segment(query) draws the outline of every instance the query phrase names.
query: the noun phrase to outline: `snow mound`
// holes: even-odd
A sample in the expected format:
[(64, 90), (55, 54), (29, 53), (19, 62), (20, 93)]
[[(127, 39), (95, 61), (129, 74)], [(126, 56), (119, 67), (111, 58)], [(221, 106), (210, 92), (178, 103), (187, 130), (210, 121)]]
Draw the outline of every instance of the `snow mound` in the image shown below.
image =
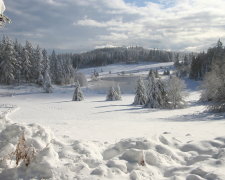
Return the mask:
[[(14, 106), (7, 105), (0, 108), (4, 110), (6, 116), (0, 119), (0, 179), (8, 180), (27, 179), (80, 179), (84, 180), (111, 179), (151, 180), (169, 179), (174, 180), (184, 179), (189, 180), (221, 180), (225, 179), (225, 137), (221, 137), (210, 141), (203, 141), (196, 143), (183, 143), (178, 141), (173, 137), (168, 134), (159, 135), (153, 138), (136, 138), (124, 139), (114, 144), (103, 143), (90, 141), (83, 141), (68, 139), (59, 140), (55, 138), (52, 132), (48, 129), (36, 124), (23, 125), (14, 123), (7, 119), (7, 113), (11, 112)], [(11, 153), (15, 151), (19, 137), (24, 133), (28, 147), (35, 147), (35, 157), (27, 167), (23, 162), (16, 166), (16, 159)]]

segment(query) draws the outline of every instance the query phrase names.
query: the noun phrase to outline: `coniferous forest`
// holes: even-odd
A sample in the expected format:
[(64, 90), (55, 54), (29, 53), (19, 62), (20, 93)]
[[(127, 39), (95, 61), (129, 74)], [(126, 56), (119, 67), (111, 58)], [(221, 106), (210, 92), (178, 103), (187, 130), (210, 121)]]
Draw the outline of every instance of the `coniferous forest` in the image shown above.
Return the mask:
[[(77, 69), (87, 67), (91, 67), (100, 66), (117, 63), (124, 63), (129, 64), (141, 62), (171, 62), (176, 61), (183, 57), (183, 53), (154, 49), (145, 49), (141, 47), (124, 47), (108, 48), (98, 49), (88, 52), (77, 54), (70, 53), (58, 54), (53, 50), (50, 54), (46, 50), (39, 47), (40, 46), (35, 47), (27, 40), (24, 46), (16, 40), (12, 41), (8, 36), (4, 36), (0, 43), (0, 83), (5, 84), (11, 84), (24, 82), (29, 83), (36, 83), (42, 85), (48, 74), (52, 83), (60, 85), (74, 83), (75, 74)], [(184, 57), (188, 57), (188, 61), (190, 61), (192, 57), (190, 53)]]

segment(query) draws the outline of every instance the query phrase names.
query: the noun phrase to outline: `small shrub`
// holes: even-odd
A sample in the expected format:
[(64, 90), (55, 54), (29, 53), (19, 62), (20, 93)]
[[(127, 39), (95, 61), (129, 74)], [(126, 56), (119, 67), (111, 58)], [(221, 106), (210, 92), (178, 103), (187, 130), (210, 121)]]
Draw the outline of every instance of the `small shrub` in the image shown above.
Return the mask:
[(34, 158), (35, 154), (35, 150), (34, 147), (30, 147), (28, 146), (25, 138), (24, 133), (20, 136), (20, 137), (18, 142), (16, 148), (15, 152), (13, 153), (13, 156), (17, 157), (16, 158), (16, 166), (18, 166), (19, 165), (21, 161), (25, 163), (26, 166), (30, 166), (29, 165)]
[(76, 73), (75, 76), (75, 82), (77, 82), (78, 81), (81, 87), (87, 86), (88, 84), (85, 74), (84, 74), (80, 72), (81, 73)]

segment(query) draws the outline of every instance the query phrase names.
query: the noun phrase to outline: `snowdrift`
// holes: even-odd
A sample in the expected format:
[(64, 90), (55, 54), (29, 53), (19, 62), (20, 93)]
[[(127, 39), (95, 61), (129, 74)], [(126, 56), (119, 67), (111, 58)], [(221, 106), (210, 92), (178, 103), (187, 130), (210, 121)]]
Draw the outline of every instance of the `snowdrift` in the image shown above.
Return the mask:
[[(52, 179), (56, 180), (67, 179), (80, 179), (84, 180), (111, 179), (152, 180), (163, 180), (167, 179), (176, 180), (180, 180), (184, 179), (189, 180), (225, 180), (225, 137), (221, 137), (210, 141), (203, 141), (196, 143), (189, 142), (184, 144), (173, 137), (169, 137), (167, 133), (151, 138), (138, 138), (124, 139), (114, 144), (103, 143), (90, 141), (80, 141), (67, 138), (58, 140), (51, 131), (36, 124), (23, 125), (14, 123), (7, 118), (7, 114), (16, 109), (16, 107), (11, 105), (5, 105), (0, 107), (1, 116), (0, 123), (0, 179), (8, 180), (25, 179)], [(14, 156), (8, 156), (15, 151), (19, 136), (24, 133), (28, 145), (35, 148), (35, 157), (27, 168), (23, 162), (16, 167)]]

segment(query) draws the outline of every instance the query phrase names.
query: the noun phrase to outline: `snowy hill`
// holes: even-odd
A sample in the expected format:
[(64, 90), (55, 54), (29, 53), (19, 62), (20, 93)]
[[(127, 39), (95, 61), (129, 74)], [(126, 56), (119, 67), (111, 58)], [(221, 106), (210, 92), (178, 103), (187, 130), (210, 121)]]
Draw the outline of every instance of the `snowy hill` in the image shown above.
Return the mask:
[[(85, 100), (80, 102), (72, 102), (74, 86), (55, 86), (53, 94), (44, 94), (39, 87), (25, 85), (17, 87), (13, 86), (0, 86), (0, 159), (0, 179), (8, 180), (25, 179), (82, 179), (87, 180), (102, 179), (161, 180), (180, 180), (184, 179), (191, 180), (220, 180), (225, 179), (225, 150), (224, 124), (225, 119), (223, 114), (217, 115), (204, 112), (205, 105), (198, 102), (200, 94), (197, 82), (186, 80), (187, 86), (186, 90), (187, 94), (186, 100), (188, 103), (186, 108), (173, 110), (145, 109), (139, 106), (133, 106), (134, 95), (131, 91), (127, 91), (128, 87), (132, 87), (133, 77), (146, 76), (150, 68), (159, 69), (161, 75), (164, 68), (173, 69), (172, 63), (151, 63), (153, 64), (123, 65), (113, 65), (79, 70), (87, 75), (89, 81), (94, 69), (99, 72), (101, 80), (89, 82), (89, 87), (83, 87)], [(110, 78), (116, 79), (121, 78), (130, 79), (127, 88), (124, 87), (121, 101), (105, 101), (106, 95), (104, 91), (99, 93), (100, 88), (95, 88), (104, 82), (107, 89)], [(16, 160), (14, 155), (8, 156), (15, 151), (19, 136), (24, 132), (28, 147), (32, 146), (36, 149), (35, 157), (27, 168), (23, 163), (16, 167)]]

